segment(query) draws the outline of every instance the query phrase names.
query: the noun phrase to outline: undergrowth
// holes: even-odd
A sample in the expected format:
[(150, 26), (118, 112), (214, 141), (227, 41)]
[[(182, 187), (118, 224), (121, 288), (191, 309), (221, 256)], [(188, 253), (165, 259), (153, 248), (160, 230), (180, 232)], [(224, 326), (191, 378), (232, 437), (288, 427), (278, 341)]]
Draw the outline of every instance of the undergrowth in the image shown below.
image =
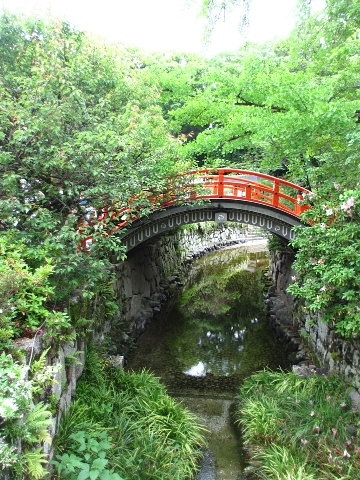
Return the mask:
[(138, 373), (128, 373), (115, 368), (100, 360), (95, 352), (89, 352), (86, 371), (78, 385), (75, 401), (62, 421), (55, 441), (56, 455), (54, 463), (56, 472), (54, 478), (74, 480), (92, 478), (116, 480), (122, 479), (143, 480), (182, 480), (194, 478), (205, 441), (202, 430), (194, 415), (167, 394), (165, 388), (158, 379), (146, 371)]
[(260, 479), (275, 480), (352, 480), (360, 477), (360, 443), (358, 437), (360, 426), (360, 413), (353, 410), (347, 391), (349, 386), (338, 376), (312, 376), (308, 378), (300, 377), (292, 373), (261, 371), (246, 379), (237, 398), (237, 420), (242, 429), (244, 444), (249, 453), (250, 463), (256, 466), (256, 472)]

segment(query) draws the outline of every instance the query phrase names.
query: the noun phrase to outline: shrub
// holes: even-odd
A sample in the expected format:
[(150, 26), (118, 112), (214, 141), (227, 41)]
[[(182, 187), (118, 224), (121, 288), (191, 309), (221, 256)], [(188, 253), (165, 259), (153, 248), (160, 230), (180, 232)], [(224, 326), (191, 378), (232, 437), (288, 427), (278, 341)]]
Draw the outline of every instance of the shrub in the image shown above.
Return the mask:
[(358, 337), (360, 333), (360, 312), (359, 297), (360, 289), (358, 280), (360, 272), (360, 238), (359, 234), (360, 206), (360, 189), (358, 185), (355, 189), (340, 191), (340, 186), (336, 185), (331, 191), (325, 193), (326, 201), (319, 197), (315, 197), (313, 208), (306, 213), (306, 220), (310, 221), (312, 225), (306, 228), (298, 228), (295, 240), (292, 243), (298, 250), (293, 267), (297, 273), (293, 283), (288, 287), (288, 291), (305, 302), (305, 308), (311, 313), (320, 312), (323, 319), (333, 325), (337, 332), (345, 338)]
[(347, 384), (338, 376), (312, 376), (308, 378), (299, 377), (292, 373), (263, 371), (255, 374), (244, 381), (237, 399), (236, 418), (242, 428), (244, 444), (254, 454), (249, 462), (257, 462), (260, 478), (284, 480), (347, 479), (360, 478), (360, 448), (356, 435), (358, 425), (358, 414), (351, 409), (351, 402), (347, 394)]
[[(10, 478), (27, 478), (36, 480), (44, 477), (47, 473), (45, 466), (47, 462), (46, 457), (39, 445), (50, 440), (48, 429), (51, 423), (51, 412), (43, 402), (34, 403), (34, 399), (40, 392), (39, 379), (48, 379), (53, 373), (52, 367), (42, 367), (40, 361), (34, 380), (30, 379), (28, 367), (15, 362), (11, 356), (3, 353), (0, 356), (0, 369), (2, 374), (0, 380), (0, 472), (10, 474)], [(17, 446), (21, 446), (21, 454), (18, 450)], [(47, 386), (45, 380), (43, 387)]]
[[(197, 469), (202, 447), (205, 441), (195, 416), (179, 403), (167, 395), (165, 388), (156, 377), (145, 371), (138, 373), (128, 373), (112, 367), (98, 357), (93, 351), (89, 351), (87, 367), (78, 385), (76, 400), (60, 424), (59, 434), (55, 440), (56, 452), (55, 464), (59, 475), (69, 475), (60, 478), (79, 478), (72, 476), (81, 471), (84, 479), (93, 469), (93, 453), (89, 451), (90, 439), (95, 439), (99, 443), (95, 448), (100, 449), (100, 436), (106, 435), (103, 440), (111, 443), (111, 449), (102, 449), (103, 466), (109, 470), (109, 474), (136, 480), (163, 480), (192, 478)], [(71, 473), (65, 467), (70, 461), (75, 467)], [(80, 440), (81, 442), (81, 455), (77, 453)]]

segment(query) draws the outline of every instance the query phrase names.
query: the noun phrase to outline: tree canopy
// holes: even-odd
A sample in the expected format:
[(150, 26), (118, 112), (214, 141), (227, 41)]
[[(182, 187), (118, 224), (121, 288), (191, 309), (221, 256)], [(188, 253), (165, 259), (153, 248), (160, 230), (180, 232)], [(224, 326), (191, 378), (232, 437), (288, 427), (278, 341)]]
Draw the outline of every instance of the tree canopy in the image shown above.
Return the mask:
[[(246, 167), (283, 176), (312, 190), (313, 209), (303, 218), (313, 226), (298, 231), (294, 247), (298, 250), (295, 265), (298, 274), (289, 290), (305, 301), (305, 307), (312, 312), (320, 312), (343, 336), (358, 336), (360, 325), (359, 285), (357, 280), (360, 266), (359, 251), (360, 242), (359, 219), (359, 86), (359, 31), (360, 7), (357, 2), (328, 0), (326, 9), (315, 16), (311, 15), (307, 2), (302, 2), (302, 17), (297, 27), (287, 39), (274, 44), (257, 45), (247, 44), (236, 54), (225, 54), (201, 63), (192, 59), (174, 64), (159, 75), (163, 91), (163, 107), (173, 134), (183, 141), (182, 155), (187, 159), (195, 159), (199, 165)], [(186, 90), (177, 88), (182, 78), (187, 84)]]
[[(328, 0), (326, 9), (313, 17), (303, 0), (299, 24), (288, 38), (280, 42), (261, 45), (246, 44), (236, 53), (226, 53), (207, 59), (184, 53), (146, 55), (139, 51), (103, 45), (64, 22), (46, 23), (36, 19), (24, 19), (5, 14), (0, 21), (1, 88), (0, 121), (0, 218), (2, 310), (13, 323), (30, 319), (29, 299), (38, 296), (45, 309), (39, 317), (46, 318), (47, 313), (77, 289), (89, 296), (109, 278), (112, 264), (125, 256), (119, 237), (107, 234), (116, 220), (96, 221), (97, 214), (104, 206), (112, 212), (135, 197), (137, 212), (145, 215), (151, 207), (147, 193), (162, 190), (168, 176), (191, 167), (202, 166), (228, 166), (257, 169), (283, 176), (312, 190), (314, 208), (306, 215), (313, 226), (300, 230), (294, 245), (298, 250), (295, 266), (299, 275), (290, 290), (304, 299), (308, 309), (326, 311), (344, 335), (357, 335), (360, 329), (357, 276), (359, 272), (359, 91), (359, 30), (360, 8), (357, 2)], [(90, 233), (96, 238), (90, 255), (78, 250), (79, 240)], [(44, 291), (34, 291), (32, 275), (43, 277)], [(220, 5), (215, 2), (206, 2), (207, 9)], [(27, 277), (25, 294), (21, 286)], [(13, 326), (8, 336), (15, 335)]]
[[(313, 16), (307, 0), (299, 0), (301, 14), (298, 25), (286, 40), (262, 45), (245, 44), (237, 53), (224, 53), (208, 60), (189, 54), (145, 54), (139, 51), (102, 44), (65, 22), (49, 22), (3, 14), (0, 22), (0, 348), (11, 353), (14, 339), (44, 331), (49, 343), (73, 340), (80, 330), (96, 328), (72, 299), (101, 297), (103, 318), (113, 317), (117, 307), (111, 296), (114, 266), (126, 257), (120, 236), (109, 234), (118, 219), (115, 213), (131, 200), (137, 215), (147, 215), (153, 208), (153, 195), (164, 191), (169, 177), (197, 166), (229, 166), (271, 173), (307, 187), (311, 192), (306, 201), (313, 205), (302, 218), (309, 226), (299, 228), (292, 245), (296, 252), (295, 272), (289, 291), (302, 300), (303, 309), (312, 314), (318, 313), (345, 338), (358, 338), (360, 333), (360, 164), (359, 160), (360, 140), (360, 2), (349, 0), (327, 0), (325, 10)], [(42, 429), (29, 441), (29, 430), (17, 425), (0, 436), (0, 468), (5, 469), (28, 469), (26, 457), (35, 460), (36, 474), (29, 473), (29, 478), (40, 478), (46, 473), (43, 469), (44, 457), (38, 446), (51, 413), (40, 405)], [(14, 417), (26, 427), (34, 407), (29, 386), (22, 392), (17, 387), (23, 371), (4, 353), (1, 360), (7, 374), (2, 387), (7, 396), (1, 416), (11, 427)], [(204, 10), (214, 20), (229, 5), (244, 5), (244, 13), (251, 0), (204, 0)], [(78, 246), (90, 234), (95, 240), (89, 253)], [(22, 462), (18, 466), (13, 444), (23, 441)], [(50, 376), (37, 387), (35, 395), (43, 394)], [(105, 207), (111, 214), (100, 221), (99, 216)]]
[[(143, 69), (137, 52), (100, 45), (65, 22), (50, 24), (34, 19), (24, 19), (4, 14), (0, 21), (0, 82), (1, 95), (0, 118), (0, 229), (2, 292), (0, 305), (3, 318), (4, 342), (26, 328), (39, 326), (74, 290), (81, 289), (82, 295), (93, 296), (97, 286), (109, 279), (111, 263), (124, 257), (124, 250), (118, 237), (106, 235), (112, 226), (110, 217), (106, 222), (96, 222), (96, 213), (105, 207), (113, 212), (137, 194), (138, 213), (146, 213), (149, 203), (146, 195), (139, 196), (139, 192), (161, 187), (165, 177), (184, 168), (178, 161), (177, 140), (170, 137), (159, 103), (160, 94), (157, 84), (148, 80), (148, 72)], [(89, 256), (78, 249), (81, 238), (91, 233), (97, 239)], [(46, 293), (33, 285), (35, 272), (41, 273)]]

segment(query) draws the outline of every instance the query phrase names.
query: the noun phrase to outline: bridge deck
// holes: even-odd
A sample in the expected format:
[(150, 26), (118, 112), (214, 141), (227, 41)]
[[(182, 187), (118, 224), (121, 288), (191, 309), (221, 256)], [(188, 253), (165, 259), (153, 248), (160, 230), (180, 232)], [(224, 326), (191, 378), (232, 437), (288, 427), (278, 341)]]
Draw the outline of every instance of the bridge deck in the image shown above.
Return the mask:
[[(241, 202), (249, 202), (270, 207), (300, 219), (301, 213), (312, 207), (304, 201), (310, 191), (300, 186), (282, 179), (265, 174), (242, 169), (226, 168), (218, 168), (216, 169), (205, 169), (193, 170), (169, 179), (169, 186), (165, 192), (157, 195), (149, 193), (147, 200), (151, 204), (154, 211), (186, 202), (194, 202), (200, 200), (211, 200), (216, 199), (233, 200)], [(113, 220), (118, 220), (117, 224), (107, 234), (112, 234), (126, 227), (139, 217), (136, 206), (138, 197), (125, 206), (114, 212), (104, 208), (99, 215), (94, 215), (98, 223), (109, 217)], [(92, 237), (88, 236), (81, 242), (83, 250), (88, 250)]]

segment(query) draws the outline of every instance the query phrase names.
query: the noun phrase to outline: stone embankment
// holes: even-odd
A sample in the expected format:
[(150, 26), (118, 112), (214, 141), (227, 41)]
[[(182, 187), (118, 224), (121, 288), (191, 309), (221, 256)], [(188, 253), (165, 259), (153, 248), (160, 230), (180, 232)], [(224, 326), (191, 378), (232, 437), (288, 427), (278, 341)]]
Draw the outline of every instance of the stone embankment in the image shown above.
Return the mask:
[[(141, 333), (171, 295), (181, 287), (192, 260), (203, 253), (239, 243), (252, 250), (263, 247), (257, 233), (238, 225), (234, 227), (224, 225), (219, 228), (206, 228), (199, 226), (179, 230), (172, 235), (163, 236), (131, 252), (127, 260), (117, 267), (116, 280), (114, 287), (116, 300), (120, 308), (120, 314), (106, 323), (96, 335), (100, 342), (105, 340), (113, 346), (109, 353), (119, 360), (131, 346), (135, 337)], [(291, 296), (286, 292), (286, 288), (291, 280), (293, 255), (290, 251), (272, 253), (270, 275), (271, 286), (267, 299), (270, 316), (275, 328), (294, 345), (294, 363), (310, 364), (314, 352), (320, 367), (345, 375), (354, 387), (351, 393), (354, 405), (360, 405), (360, 347), (359, 340), (345, 341), (337, 336), (331, 326), (323, 324), (320, 318), (310, 318), (303, 315)], [(52, 436), (55, 432), (61, 417), (68, 407), (76, 389), (76, 383), (83, 370), (86, 347), (86, 341), (82, 338), (61, 346), (58, 351), (50, 350), (48, 354), (48, 365), (58, 365), (58, 374), (51, 393), (57, 403), (57, 412), (53, 420)], [(26, 345), (19, 344), (19, 348), (28, 352), (28, 357), (40, 355), (41, 349), (40, 338), (36, 338)], [(250, 240), (253, 244), (250, 248)]]
[(344, 339), (337, 335), (332, 325), (323, 322), (320, 315), (311, 315), (305, 311), (299, 302), (295, 302), (292, 296), (286, 292), (287, 286), (291, 283), (291, 279), (295, 274), (292, 267), (294, 256), (291, 250), (272, 252), (271, 257), (270, 277), (271, 285), (267, 298), (268, 309), (271, 321), (279, 335), (283, 336), (293, 345), (294, 357), (294, 371), (303, 375), (332, 373), (336, 373), (344, 376), (351, 386), (350, 397), (354, 407), (360, 409), (360, 339)]
[(288, 286), (294, 273), (292, 269), (292, 264), (295, 256), (291, 250), (287, 251), (279, 251), (271, 252), (271, 258), (269, 272), (270, 287), (268, 291), (266, 300), (270, 321), (277, 336), (283, 339), (288, 346), (290, 352), (293, 352), (292, 360), (295, 365), (302, 364), (311, 364), (314, 360), (314, 356), (309, 347), (301, 336), (303, 332), (299, 331), (298, 325), (294, 318), (294, 313), (295, 303), (291, 294), (286, 292)]
[[(125, 328), (123, 335), (123, 341), (140, 334), (169, 298), (181, 288), (192, 261), (205, 253), (236, 244), (247, 245), (261, 241), (261, 237), (257, 230), (250, 230), (240, 225), (230, 226), (223, 225), (216, 228), (196, 226), (196, 228), (184, 228), (171, 235), (162, 236), (155, 242), (150, 242), (131, 252), (126, 261), (118, 267), (116, 289), (118, 298), (122, 298), (122, 321)], [(267, 242), (262, 237), (262, 243)]]
[[(134, 337), (143, 331), (146, 326), (167, 301), (170, 296), (180, 288), (191, 261), (202, 252), (210, 251), (223, 246), (245, 241), (255, 236), (249, 230), (239, 225), (233, 227), (223, 226), (219, 228), (201, 227), (182, 229), (174, 234), (156, 238), (152, 243), (146, 244), (133, 251), (125, 261), (117, 267), (117, 277), (114, 287), (116, 300), (120, 308), (120, 314), (106, 322), (94, 334), (95, 339), (100, 343), (104, 341), (111, 345), (109, 359), (121, 365), (127, 348), (131, 348)], [(47, 365), (55, 367), (56, 373), (50, 392), (46, 392), (56, 406), (56, 413), (53, 418), (50, 434), (54, 436), (58, 427), (61, 417), (68, 408), (75, 393), (77, 381), (82, 374), (85, 362), (86, 343), (90, 338), (74, 335), (74, 340), (48, 350)], [(24, 354), (27, 363), (41, 355), (43, 347), (40, 333), (31, 339), (20, 339), (16, 345)], [(51, 459), (52, 454), (51, 445), (47, 444), (45, 449)], [(94, 319), (99, 313), (95, 303), (93, 309)]]

